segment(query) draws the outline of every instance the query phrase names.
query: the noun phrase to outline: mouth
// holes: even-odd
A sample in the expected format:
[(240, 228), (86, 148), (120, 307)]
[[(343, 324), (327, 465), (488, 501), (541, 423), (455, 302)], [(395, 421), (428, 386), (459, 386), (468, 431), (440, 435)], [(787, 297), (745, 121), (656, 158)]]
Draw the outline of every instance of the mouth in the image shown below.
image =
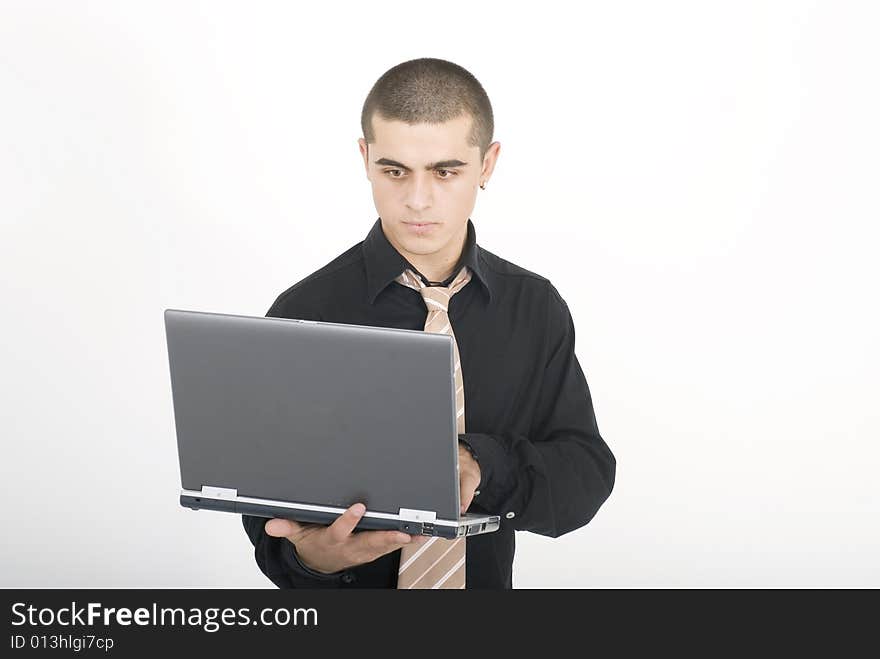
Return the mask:
[(408, 232), (420, 236), (425, 236), (432, 233), (439, 224), (437, 223), (417, 223), (403, 222)]

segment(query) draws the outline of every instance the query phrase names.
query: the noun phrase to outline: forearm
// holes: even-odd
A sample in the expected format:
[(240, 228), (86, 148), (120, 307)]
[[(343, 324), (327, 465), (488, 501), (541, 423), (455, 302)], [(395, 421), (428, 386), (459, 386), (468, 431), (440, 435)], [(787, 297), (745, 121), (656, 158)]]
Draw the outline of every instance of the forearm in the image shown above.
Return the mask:
[(475, 499), (481, 507), (494, 514), (499, 514), (516, 529), (556, 537), (585, 525), (592, 519), (613, 489), (617, 461), (600, 436), (559, 430), (540, 441), (531, 441), (526, 436), (513, 434), (466, 433), (460, 436), (474, 447), (479, 458), (482, 477), (479, 495)]
[(326, 575), (312, 570), (301, 563), (297, 558), (294, 545), (286, 538), (269, 536), (265, 531), (264, 527), (269, 518), (246, 515), (242, 515), (242, 522), (246, 532), (254, 547), (254, 556), (260, 570), (279, 588), (342, 588), (341, 572)]

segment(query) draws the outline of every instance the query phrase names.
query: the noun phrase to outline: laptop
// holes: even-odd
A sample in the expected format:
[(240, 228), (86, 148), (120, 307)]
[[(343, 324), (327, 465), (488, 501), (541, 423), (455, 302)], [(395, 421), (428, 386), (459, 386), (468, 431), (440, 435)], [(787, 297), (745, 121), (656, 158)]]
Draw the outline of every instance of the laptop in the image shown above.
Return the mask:
[(180, 502), (183, 507), (330, 524), (355, 502), (363, 502), (367, 509), (355, 530), (388, 530), (450, 538), (493, 532), (499, 528), (499, 515), (460, 513), (458, 439), (455, 415), (453, 337), (422, 331), (294, 319), (246, 316), (166, 308), (164, 315), (181, 481)]

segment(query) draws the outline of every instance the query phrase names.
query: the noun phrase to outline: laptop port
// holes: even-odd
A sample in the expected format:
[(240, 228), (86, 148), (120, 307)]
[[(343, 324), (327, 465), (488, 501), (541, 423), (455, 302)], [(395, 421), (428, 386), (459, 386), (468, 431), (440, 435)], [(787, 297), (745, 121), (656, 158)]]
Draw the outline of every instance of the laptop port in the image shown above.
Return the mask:
[(426, 522), (422, 522), (422, 535), (433, 535), (434, 528), (434, 524)]

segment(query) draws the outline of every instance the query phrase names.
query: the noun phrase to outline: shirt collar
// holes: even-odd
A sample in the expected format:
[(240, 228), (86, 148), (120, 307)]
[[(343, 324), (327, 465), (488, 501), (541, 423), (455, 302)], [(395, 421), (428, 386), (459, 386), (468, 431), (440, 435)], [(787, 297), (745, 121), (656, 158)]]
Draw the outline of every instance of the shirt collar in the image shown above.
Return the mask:
[[(370, 304), (374, 304), (376, 296), (407, 268), (409, 268), (421, 275), (396, 249), (387, 239), (381, 225), (381, 218), (378, 218), (363, 242), (363, 251), (367, 280), (367, 293)], [(491, 289), (480, 261), (480, 249), (476, 242), (475, 229), (472, 221), (468, 219), (466, 240), (462, 255), (452, 274), (448, 279), (452, 279), (464, 265), (468, 266), (476, 279), (480, 281), (487, 295), (487, 299), (491, 301)]]

